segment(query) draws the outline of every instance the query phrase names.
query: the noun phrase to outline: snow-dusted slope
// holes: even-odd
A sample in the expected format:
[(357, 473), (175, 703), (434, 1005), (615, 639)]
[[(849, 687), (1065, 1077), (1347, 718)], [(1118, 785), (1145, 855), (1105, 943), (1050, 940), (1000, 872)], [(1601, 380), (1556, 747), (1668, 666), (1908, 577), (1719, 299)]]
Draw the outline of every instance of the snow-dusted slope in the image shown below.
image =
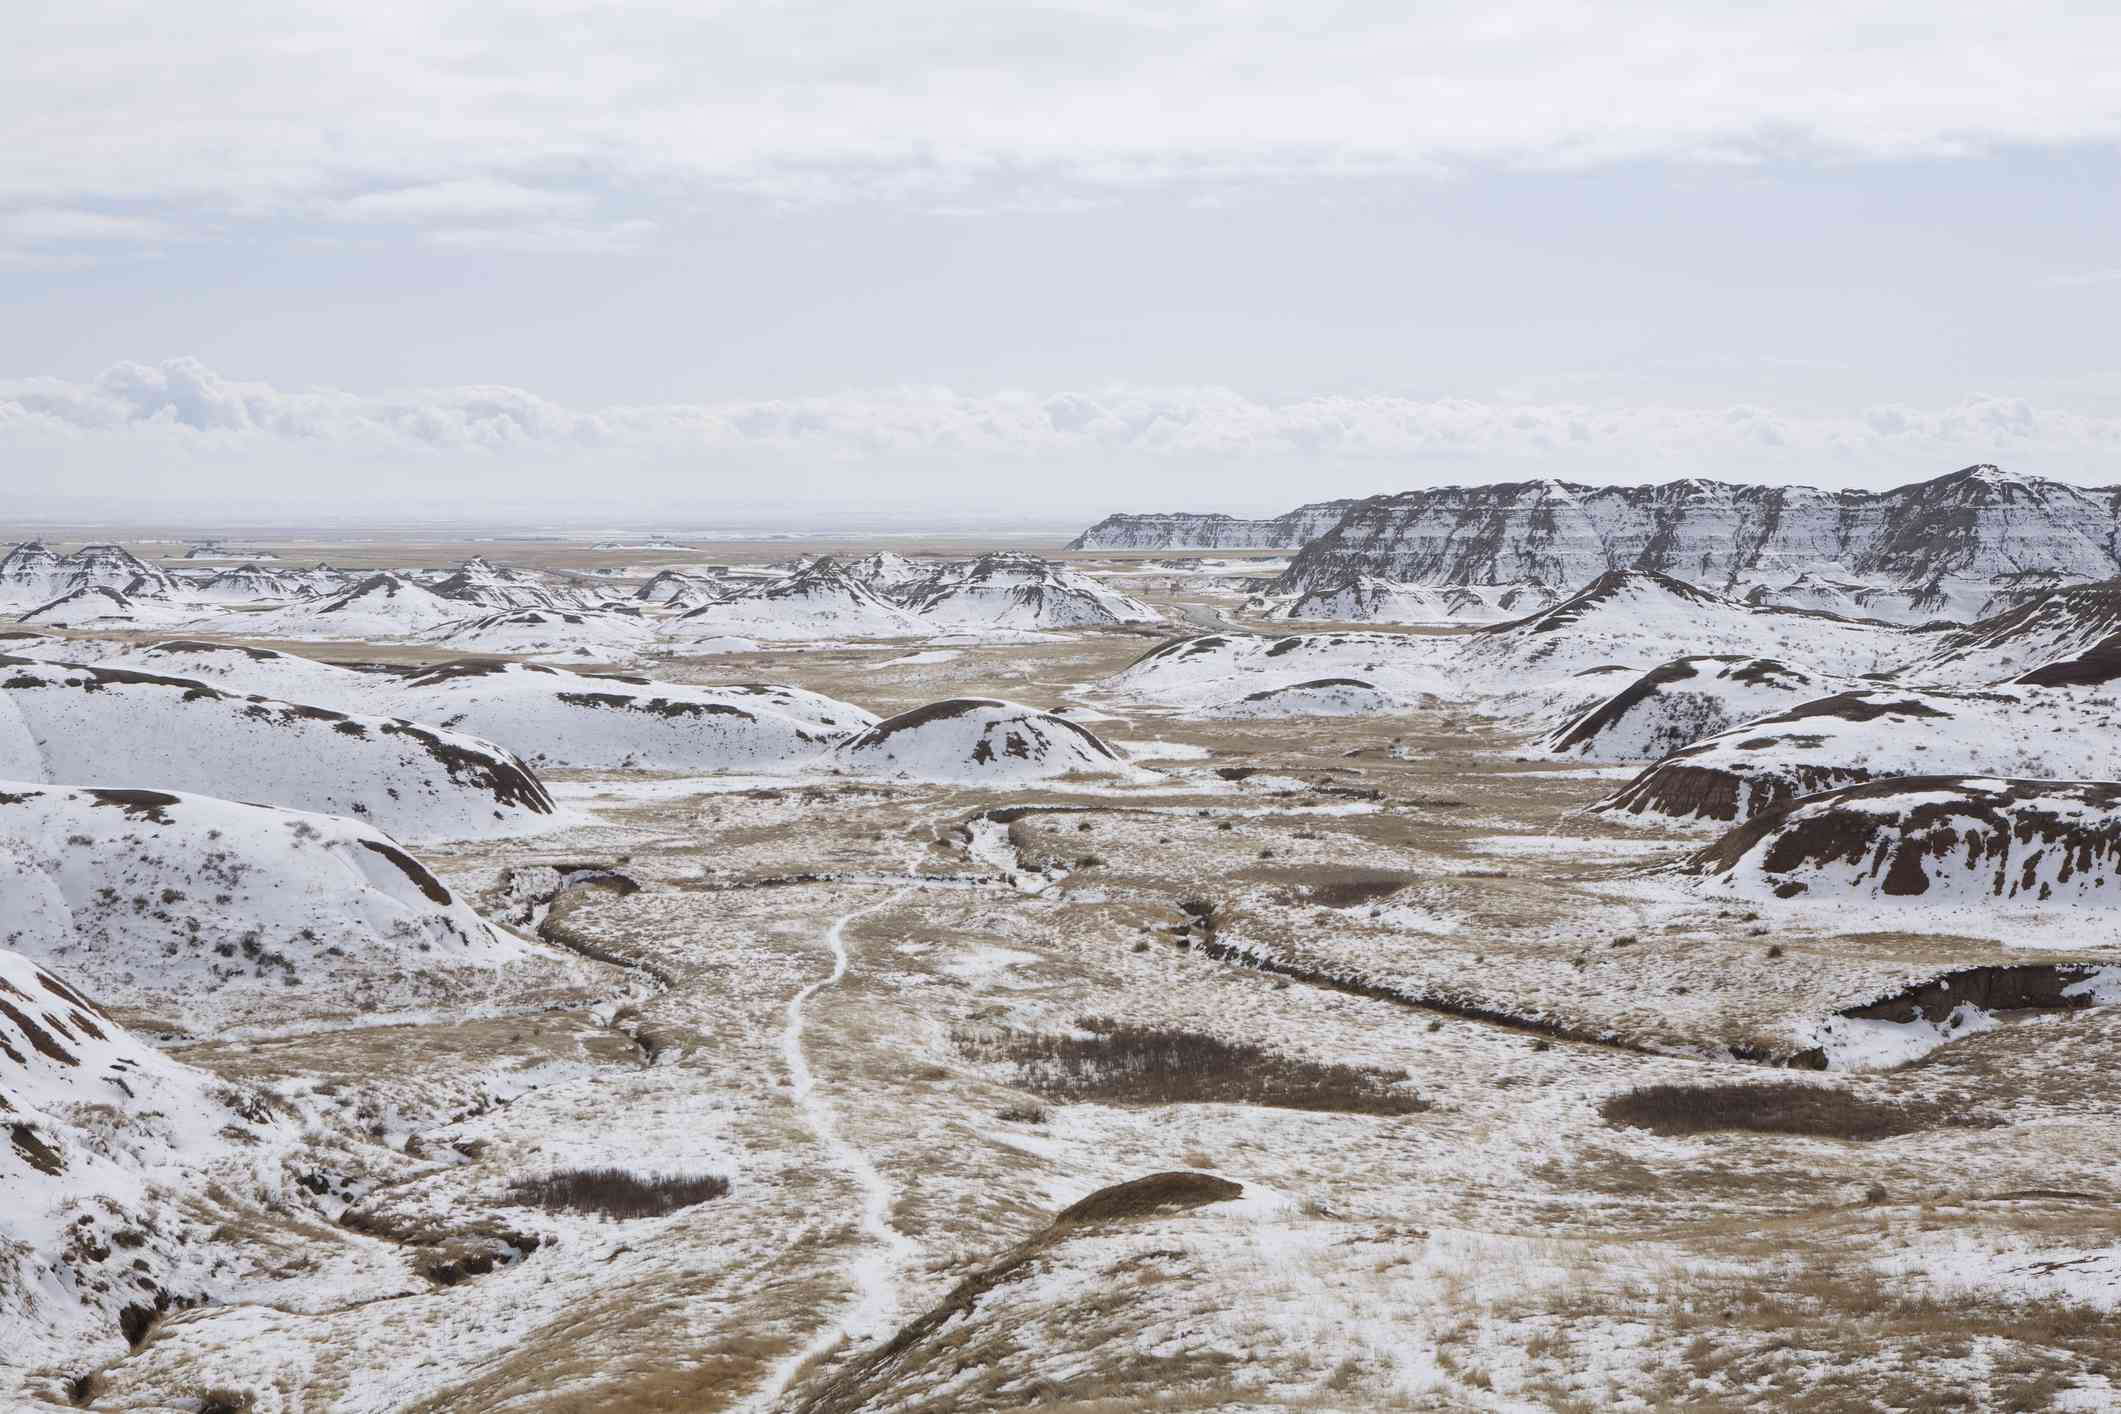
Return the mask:
[(246, 564), (220, 570), (205, 578), (181, 580), (175, 594), (184, 599), (213, 604), (240, 604), (292, 600), (307, 597), (313, 593), (304, 574)]
[(290, 1000), (347, 1014), (377, 1004), (406, 1005), (427, 985), (415, 974), (467, 966), (488, 967), (522, 955), (523, 944), (491, 927), (390, 837), (359, 821), (174, 792), (61, 787), (0, 783), (0, 945), (65, 972), (105, 1004), (139, 1009), (201, 1035), (224, 1023), (284, 1018)]
[(435, 645), (463, 652), (507, 655), (542, 660), (572, 660), (590, 662), (631, 662), (656, 640), (658, 626), (635, 609), (514, 608), (445, 625), (426, 637)]
[(1906, 631), (1814, 613), (1752, 607), (1668, 576), (1639, 572), (1609, 572), (1552, 608), (1524, 620), (1483, 629), (1468, 637), (1454, 659), (1458, 670), (1476, 688), (1498, 689), (1535, 678), (1560, 678), (1616, 662), (1647, 668), (1677, 657), (1717, 653), (1770, 658), (1804, 669), (1853, 676), (1879, 669), (1910, 650)]
[(0, 557), (0, 602), (23, 605), (45, 602), (63, 592), (60, 582), (62, 558), (42, 542), (31, 541), (17, 544)]
[(439, 596), (482, 609), (585, 607), (592, 597), (571, 586), (556, 585), (535, 574), (507, 566), (496, 566), (482, 557), (472, 557), (450, 573), (424, 586)]
[(1032, 629), (1102, 626), (1159, 621), (1162, 616), (1145, 604), (1080, 573), (1034, 556), (999, 552), (943, 569), (905, 594), (904, 608), (935, 624), (956, 628), (994, 627)]
[(900, 593), (929, 578), (931, 573), (927, 568), (901, 555), (887, 551), (877, 551), (850, 562), (845, 566), (850, 576), (876, 590), (887, 598), (896, 599)]
[(1118, 754), (1084, 727), (1039, 709), (998, 700), (966, 698), (933, 703), (881, 721), (835, 749), (825, 763), (833, 770), (967, 784), (1006, 784), (1072, 775), (1133, 775)]
[(1795, 797), (1880, 778), (1918, 774), (1995, 775), (2019, 778), (2088, 779), (2113, 772), (2116, 703), (2111, 694), (2031, 687), (1955, 692), (1881, 687), (1835, 694), (1738, 725), (1662, 759), (1594, 808), (1616, 816), (1737, 823)]
[(1381, 705), (1429, 696), (1455, 698), (1459, 693), (1447, 667), (1454, 640), (1379, 633), (1298, 633), (1276, 637), (1239, 634), (1202, 634), (1163, 643), (1104, 681), (1102, 687), (1120, 699), (1188, 711), (1223, 710), (1242, 703), (1272, 701), (1258, 696), (1325, 680), (1354, 683), (1378, 695), (1369, 698), (1355, 688), (1345, 700), (1369, 700)]
[(1255, 690), (1237, 699), (1201, 707), (1197, 715), (1213, 719), (1240, 720), (1303, 717), (1361, 717), (1401, 715), (1425, 704), (1434, 706), (1435, 698), (1422, 699), (1382, 689), (1365, 680), (1348, 677), (1328, 677)]
[[(231, 693), (252, 694), (352, 712), (387, 711), (378, 688), (395, 682), (391, 676), (367, 673), (278, 650), (193, 639), (172, 638), (125, 646), (75, 641), (72, 653), (54, 650), (23, 654), (51, 661), (89, 662), (101, 666), (201, 682)], [(15, 651), (0, 640), (0, 653)]]
[(666, 636), (674, 643), (728, 636), (777, 641), (925, 636), (934, 632), (934, 625), (883, 599), (830, 560), (821, 560), (783, 577), (693, 609), (665, 625)]
[(52, 628), (108, 629), (112, 630), (165, 628), (198, 619), (200, 610), (155, 597), (135, 597), (108, 587), (87, 587), (70, 591), (19, 615), (18, 622)]
[(701, 572), (675, 569), (660, 570), (632, 593), (631, 598), (643, 604), (668, 604), (680, 600), (696, 602), (722, 597), (723, 581), (718, 576)]
[(1887, 898), (1988, 908), (2014, 901), (2089, 907), (2109, 916), (2121, 908), (2121, 783), (1924, 775), (1862, 783), (1811, 796), (1757, 816), (1694, 856), (1690, 866), (1712, 890), (1754, 897)]
[(876, 716), (852, 705), (798, 689), (766, 685), (711, 687), (658, 683), (636, 677), (586, 676), (535, 665), (451, 664), (422, 672), (384, 689), (392, 710), (450, 724), (499, 742), (538, 765), (683, 771), (794, 770), (877, 721)]
[(1972, 685), (2017, 677), (2054, 661), (2076, 657), (2121, 630), (2121, 584), (2105, 583), (2038, 595), (2013, 608), (1938, 639), (1928, 651), (1898, 670), (1896, 679), (1917, 684)]
[(1125, 549), (1130, 550), (1294, 549), (1328, 531), (1358, 502), (1342, 500), (1314, 503), (1270, 520), (1244, 519), (1222, 514), (1174, 513), (1119, 514), (1107, 517), (1078, 536), (1067, 548), (1075, 550)]
[(1854, 680), (1801, 671), (1774, 660), (1734, 655), (1679, 657), (1633, 679), (1611, 697), (1553, 732), (1543, 744), (1554, 753), (1601, 761), (1654, 761), (1704, 738), (1726, 731), (1735, 724), (1782, 710), (1797, 703), (1864, 685)]
[(443, 624), (471, 616), (476, 610), (463, 602), (444, 598), (395, 574), (376, 574), (331, 597), (242, 618), (241, 631), (248, 636), (325, 640), (389, 640), (411, 638), (433, 630)]
[(585, 675), (537, 664), (451, 663), (407, 674), (364, 672), (273, 651), (176, 640), (127, 650), (108, 663), (210, 683), (229, 691), (296, 699), (345, 711), (381, 714), (438, 724), (486, 739), (539, 766), (693, 771), (794, 769), (878, 720), (872, 712), (819, 694), (779, 685), (699, 686), (658, 682), (635, 676)]
[[(208, 1255), (193, 1246), (179, 1210), (186, 1168), (232, 1147), (223, 1131), (250, 1136), (247, 1124), (272, 1123), (269, 1113), (244, 1113), (249, 1097), (200, 1070), (174, 1062), (112, 1020), (76, 971), (49, 968), (16, 950), (0, 947), (0, 1123), (10, 1142), (0, 1146), (0, 1342), (12, 1362), (87, 1338), (115, 1344), (129, 1307), (142, 1327), (159, 1303), (190, 1294)], [(0, 886), (24, 883), (10, 866), (6, 818), (18, 809), (0, 802)], [(11, 887), (0, 887), (0, 932), (28, 899)]]
[(480, 738), (391, 718), (354, 716), (323, 708), (231, 694), (198, 682), (113, 669), (0, 658), (0, 779), (191, 792), (361, 818), (402, 838), (447, 839), (518, 833), (548, 825), (555, 813), (551, 799), (530, 769), (506, 750)]
[(1540, 585), (1415, 586), (1370, 575), (1357, 575), (1347, 582), (1286, 596), (1262, 596), (1261, 605), (1269, 619), (1370, 623), (1498, 622), (1524, 617), (1554, 605), (1560, 596)]

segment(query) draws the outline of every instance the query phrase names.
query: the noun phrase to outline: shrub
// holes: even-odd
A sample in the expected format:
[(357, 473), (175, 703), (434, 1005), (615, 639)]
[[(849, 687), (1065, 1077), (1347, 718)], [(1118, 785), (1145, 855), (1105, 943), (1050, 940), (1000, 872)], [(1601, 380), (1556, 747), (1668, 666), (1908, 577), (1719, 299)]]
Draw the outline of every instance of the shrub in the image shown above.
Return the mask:
[(997, 1117), (1002, 1121), (1035, 1125), (1042, 1125), (1047, 1122), (1048, 1113), (1042, 1106), (1027, 1104), (1014, 1105), (999, 1112)]
[(508, 1191), (509, 1202), (548, 1210), (599, 1214), (617, 1219), (656, 1217), (728, 1195), (730, 1180), (717, 1175), (638, 1175), (622, 1168), (609, 1166), (556, 1171), (543, 1177), (518, 1180)]
[(1397, 1083), (1406, 1079), (1403, 1072), (1311, 1061), (1273, 1053), (1259, 1046), (1177, 1029), (1133, 1025), (1100, 1018), (1083, 1018), (1077, 1023), (1089, 1037), (1016, 1033), (956, 1035), (959, 1047), (978, 1058), (1013, 1063), (1016, 1085), (1069, 1100), (1124, 1104), (1229, 1103), (1308, 1111), (1398, 1115), (1421, 1112), (1427, 1105)]
[(1634, 1127), (1669, 1136), (1729, 1131), (1793, 1135), (1865, 1142), (1952, 1126), (1980, 1126), (1987, 1122), (1938, 1105), (1891, 1104), (1823, 1085), (1776, 1082), (1709, 1085), (1649, 1085), (1604, 1100), (1599, 1112), (1610, 1123)]

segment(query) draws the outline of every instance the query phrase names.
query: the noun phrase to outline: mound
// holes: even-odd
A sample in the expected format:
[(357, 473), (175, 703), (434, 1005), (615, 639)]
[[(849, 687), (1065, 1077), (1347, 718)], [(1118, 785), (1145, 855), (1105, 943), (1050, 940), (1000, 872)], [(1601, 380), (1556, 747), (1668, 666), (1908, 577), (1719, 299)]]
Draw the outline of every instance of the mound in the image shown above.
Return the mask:
[(2031, 674), (2045, 665), (2085, 655), (2121, 629), (2121, 582), (2112, 582), (2044, 594), (1946, 637), (1930, 654), (1903, 667), (1895, 676), (1902, 681), (1951, 685), (1980, 685)]
[(0, 560), (0, 597), (12, 603), (31, 604), (45, 602), (63, 592), (60, 582), (62, 558), (42, 542), (31, 541), (14, 545)]
[(850, 576), (876, 590), (886, 597), (895, 598), (903, 591), (927, 579), (930, 575), (925, 568), (906, 557), (887, 551), (877, 551), (851, 562), (845, 567)]
[(887, 601), (825, 558), (785, 576), (690, 610), (665, 627), (672, 642), (740, 636), (771, 641), (922, 636), (934, 632), (931, 624)]
[(1277, 637), (1213, 633), (1172, 640), (1153, 649), (1103, 682), (1104, 687), (1121, 698), (1193, 712), (1238, 703), (1257, 694), (1330, 679), (1353, 679), (1402, 702), (1429, 696), (1444, 698), (1457, 696), (1446, 668), (1454, 641), (1444, 638), (1356, 632), (1295, 634)]
[[(377, 683), (390, 681), (371, 674), (276, 650), (194, 639), (164, 639), (122, 648), (90, 659), (98, 666), (193, 680), (239, 694), (255, 693), (286, 701), (297, 701), (346, 710), (374, 710), (372, 694)], [(57, 661), (82, 662), (81, 649), (106, 648), (109, 644), (76, 642), (73, 656), (60, 656)], [(46, 653), (21, 653), (17, 656), (52, 658)], [(0, 651), (15, 651), (2, 642)]]
[(307, 597), (313, 592), (302, 574), (262, 568), (251, 563), (221, 570), (207, 577), (182, 583), (179, 591), (185, 598), (214, 604), (235, 604), (292, 600)]
[(1038, 709), (997, 700), (967, 698), (936, 702), (879, 722), (836, 748), (826, 762), (834, 769), (869, 774), (887, 774), (922, 780), (994, 784), (1046, 779), (1073, 774), (1106, 775), (1132, 774), (1116, 752), (1084, 727)]
[(696, 602), (720, 598), (723, 591), (722, 582), (716, 575), (673, 569), (666, 569), (659, 572), (633, 592), (631, 598), (644, 604), (669, 604), (682, 600)]
[(295, 987), (336, 1010), (360, 1009), (378, 1001), (401, 1006), (438, 984), (417, 975), (443, 966), (490, 965), (521, 955), (522, 946), (489, 926), (391, 838), (359, 821), (198, 796), (137, 789), (73, 789), (0, 784), (0, 943), (41, 963), (61, 966), (106, 1004), (141, 1009), (200, 1033), (221, 1022), (281, 1018)]
[(1466, 642), (1456, 660), (1470, 683), (1495, 687), (1542, 677), (1564, 677), (1606, 664), (1652, 664), (1690, 655), (1711, 654), (1769, 658), (1806, 670), (1854, 676), (1883, 667), (1907, 651), (1907, 634), (1902, 630), (1810, 612), (1753, 607), (1659, 573), (1609, 571), (1551, 609), (1524, 619), (1480, 630)]
[(474, 557), (461, 564), (456, 571), (425, 586), (436, 595), (470, 605), (493, 609), (581, 607), (584, 596), (572, 589), (552, 586), (534, 574), (504, 566), (496, 566), (481, 557)]
[(1917, 776), (1863, 783), (1808, 797), (1759, 815), (1693, 856), (1688, 867), (1716, 889), (1755, 896), (1886, 897), (1974, 903), (2014, 900), (2121, 908), (2121, 783)]
[(642, 677), (580, 674), (544, 665), (485, 662), (450, 663), (407, 673), (361, 672), (266, 649), (173, 640), (125, 651), (103, 661), (205, 682), (235, 692), (255, 692), (353, 711), (385, 714), (472, 733), (540, 766), (667, 770), (773, 770), (803, 763), (878, 719), (860, 707), (796, 688), (756, 684), (705, 687), (655, 682)]
[(1635, 678), (1613, 696), (1550, 735), (1543, 745), (1552, 752), (1603, 761), (1657, 760), (1706, 737), (1726, 731), (1734, 725), (1854, 684), (1803, 672), (1773, 660), (1729, 655), (1677, 658)]
[(571, 659), (599, 662), (619, 662), (635, 660), (656, 637), (656, 627), (635, 608), (620, 609), (575, 609), (541, 608), (514, 609), (448, 624), (428, 636), (431, 642), (457, 650), (544, 659)]
[[(245, 1096), (201, 1071), (175, 1062), (128, 1032), (90, 1000), (75, 974), (50, 971), (17, 951), (0, 949), (0, 1125), (9, 1140), (0, 1151), (0, 1339), (14, 1356), (53, 1357), (62, 1342), (97, 1341), (122, 1348), (120, 1329), (197, 1290), (208, 1258), (204, 1243), (193, 1244), (178, 1202), (187, 1169), (233, 1146), (220, 1136), (233, 1125), (271, 1123), (270, 1112), (252, 1109)], [(22, 905), (17, 890), (0, 890), (0, 918)], [(0, 880), (10, 880), (4, 823), (0, 823)]]
[(1229, 720), (1300, 717), (1344, 717), (1387, 716), (1411, 711), (1426, 703), (1380, 689), (1372, 683), (1354, 678), (1324, 678), (1273, 688), (1261, 689), (1236, 700), (1201, 709), (1201, 716)]
[(361, 818), (404, 838), (460, 838), (519, 833), (552, 823), (553, 802), (530, 769), (504, 749), (482, 739), (390, 718), (351, 716), (334, 710), (228, 693), (198, 682), (110, 668), (71, 666), (0, 657), (0, 778), (59, 784), (122, 784), (129, 788), (191, 792)]
[(1414, 586), (1369, 575), (1358, 575), (1337, 585), (1303, 592), (1274, 606), (1267, 615), (1272, 619), (1383, 623), (1492, 622), (1512, 620), (1544, 609), (1556, 603), (1557, 596), (1540, 585), (1472, 586)]
[(1151, 608), (1084, 575), (1033, 556), (1003, 553), (986, 555), (963, 565), (946, 568), (909, 591), (904, 600), (907, 609), (937, 624), (955, 628), (995, 627), (1033, 629), (1099, 626), (1160, 621), (1161, 616)]
[(793, 769), (877, 721), (876, 716), (852, 705), (794, 688), (760, 685), (709, 687), (656, 683), (643, 678), (578, 675), (534, 664), (446, 664), (404, 679), (390, 694), (392, 710), (476, 732), (543, 766), (700, 771)]
[(102, 629), (165, 628), (199, 617), (196, 611), (156, 597), (134, 597), (118, 589), (102, 587), (79, 588), (21, 614), (18, 622), (54, 628)]
[(329, 598), (244, 618), (243, 631), (247, 636), (329, 640), (407, 639), (467, 616), (468, 606), (388, 573), (371, 576)]
[(2112, 699), (2032, 686), (1984, 692), (1943, 692), (1885, 688), (1841, 692), (1745, 723), (1671, 754), (1592, 809), (1614, 815), (1739, 822), (1794, 798), (1875, 779), (1918, 774), (1998, 775), (2072, 780), (2112, 770)]

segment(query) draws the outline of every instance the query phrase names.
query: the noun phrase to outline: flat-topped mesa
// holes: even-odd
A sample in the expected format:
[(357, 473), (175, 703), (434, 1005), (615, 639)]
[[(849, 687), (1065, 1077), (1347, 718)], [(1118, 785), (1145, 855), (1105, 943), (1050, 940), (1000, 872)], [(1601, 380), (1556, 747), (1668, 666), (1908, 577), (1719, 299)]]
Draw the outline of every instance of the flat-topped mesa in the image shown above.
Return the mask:
[(1358, 502), (1346, 499), (1309, 504), (1276, 518), (1250, 519), (1215, 513), (1206, 514), (1181, 512), (1110, 515), (1082, 533), (1066, 547), (1073, 550), (1193, 550), (1296, 549), (1330, 530)]
[(1278, 586), (1295, 593), (1339, 585), (1362, 573), (1412, 584), (1492, 584), (1522, 582), (1571, 587), (1614, 569), (1648, 570), (1731, 591), (1743, 585), (1776, 583), (1820, 572), (1850, 575), (1901, 590), (1896, 617), (1950, 610), (1953, 581), (2005, 588), (2030, 571), (2062, 576), (2072, 581), (2105, 579), (2120, 571), (2121, 490), (2080, 488), (1981, 466), (1882, 492), (1732, 484), (1690, 478), (1652, 486), (1594, 486), (1551, 480), (1435, 488), (1360, 501), (1331, 529), (1302, 548)]

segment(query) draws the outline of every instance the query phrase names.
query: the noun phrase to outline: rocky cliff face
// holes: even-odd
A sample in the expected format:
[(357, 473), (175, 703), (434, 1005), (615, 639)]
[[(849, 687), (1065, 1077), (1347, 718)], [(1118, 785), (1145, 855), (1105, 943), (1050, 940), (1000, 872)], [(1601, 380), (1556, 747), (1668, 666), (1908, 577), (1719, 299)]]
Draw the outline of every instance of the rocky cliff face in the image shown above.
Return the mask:
[(1358, 502), (1333, 529), (1303, 547), (1281, 581), (1284, 590), (1315, 591), (1366, 574), (1415, 584), (1487, 584), (1529, 582), (1567, 588), (1613, 569), (1646, 569), (1728, 592), (1823, 572), (1897, 589), (1909, 615), (1944, 611), (1970, 583), (2001, 593), (2030, 573), (2093, 581), (2121, 574), (2121, 488), (2084, 489), (1976, 466), (1933, 480), (1878, 493), (1683, 481), (1640, 487), (1596, 487), (1549, 481), (1424, 490)]
[(1219, 514), (1165, 513), (1111, 515), (1093, 526), (1068, 545), (1070, 549), (1181, 550), (1296, 549), (1332, 529), (1358, 501), (1342, 500), (1305, 505), (1281, 517), (1263, 520), (1245, 519)]

